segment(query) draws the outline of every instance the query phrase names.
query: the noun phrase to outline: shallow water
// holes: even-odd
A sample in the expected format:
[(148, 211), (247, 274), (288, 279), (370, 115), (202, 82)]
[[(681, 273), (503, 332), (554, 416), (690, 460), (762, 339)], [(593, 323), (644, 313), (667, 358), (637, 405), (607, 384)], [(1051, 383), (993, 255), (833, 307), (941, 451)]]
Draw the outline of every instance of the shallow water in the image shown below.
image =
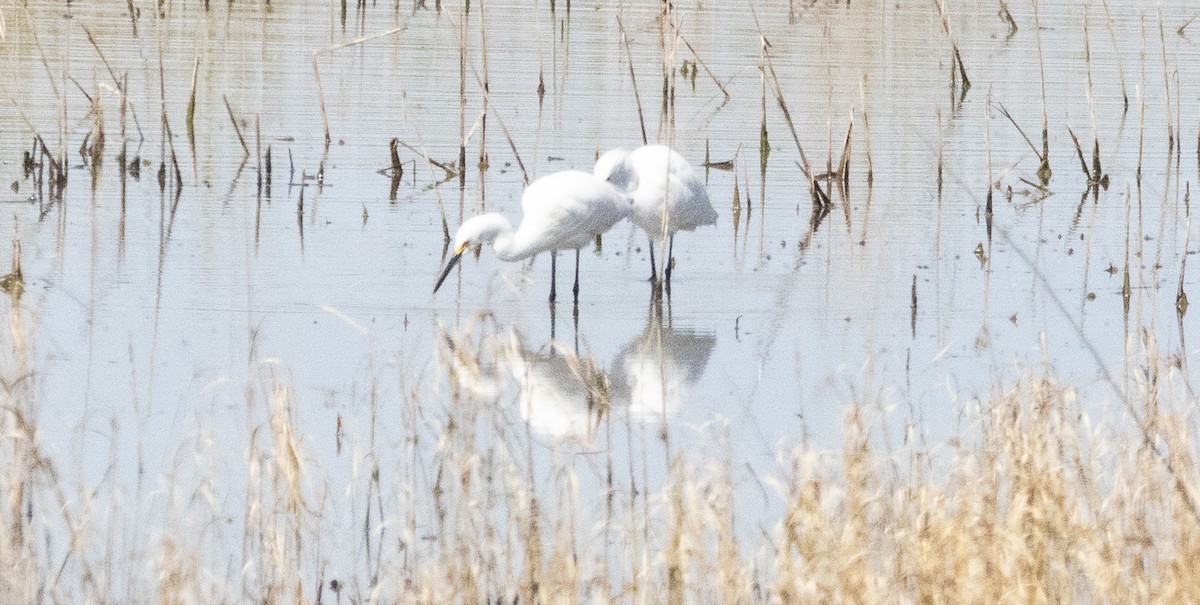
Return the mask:
[[(1102, 423), (1128, 421), (1118, 392), (1141, 380), (1135, 357), (1148, 345), (1177, 366), (1165, 382), (1191, 393), (1196, 318), (1174, 310), (1182, 262), (1197, 249), (1188, 239), (1190, 195), (1197, 174), (1196, 81), (1186, 71), (1200, 56), (1188, 10), (1163, 6), (1161, 15), (1133, 1), (1103, 4), (1042, 6), (1037, 27), (1030, 6), (1012, 6), (1015, 34), (989, 1), (950, 6), (947, 31), (931, 4), (858, 3), (793, 9), (781, 2), (754, 4), (754, 12), (677, 2), (673, 15), (680, 36), (664, 51), (657, 2), (619, 8), (600, 5), (446, 8), (384, 3), (342, 15), (338, 6), (215, 4), (209, 14), (193, 3), (142, 7), (136, 20), (118, 9), (48, 3), (0, 11), (5, 17), (0, 150), (7, 230), (21, 245), (26, 290), (14, 309), (28, 338), (39, 435), (68, 482), (152, 518), (167, 517), (169, 495), (204, 476), (238, 487), (267, 394), (285, 385), (311, 476), (335, 477), (323, 498), (331, 527), (356, 514), (343, 509), (342, 483), (361, 479), (363, 453), (418, 493), (445, 460), (438, 438), (462, 397), (497, 409), (496, 447), (529, 453), (530, 478), (552, 500), (561, 468), (579, 473), (586, 510), (612, 468), (627, 469), (624, 488), (656, 490), (673, 460), (716, 460), (745, 488), (743, 533), (755, 537), (779, 454), (797, 443), (837, 451), (847, 403), (866, 405), (876, 437), (902, 447), (933, 447), (969, 430), (980, 398), (1041, 365), (1078, 384), (1089, 413)], [(430, 290), (447, 253), (443, 230), (484, 208), (518, 218), (523, 165), (530, 178), (567, 168), (589, 169), (598, 152), (643, 140), (620, 27), (628, 38), (648, 140), (669, 143), (695, 163), (732, 161), (732, 169), (704, 169), (718, 224), (677, 237), (671, 291), (658, 308), (653, 301), (644, 236), (625, 222), (605, 235), (601, 252), (584, 250), (577, 327), (563, 274), (556, 309), (548, 308), (549, 258), (514, 264), (469, 256), (435, 296)], [(848, 189), (829, 191), (834, 206), (817, 222), (797, 146), (775, 96), (775, 77), (805, 155), (818, 174), (837, 164), (852, 121)], [(62, 200), (38, 193), (19, 161), (36, 133), (72, 167)], [(476, 345), (484, 367), (449, 380), (445, 336)], [(1107, 188), (1088, 189), (1068, 128), (1089, 148), (1098, 139)], [(97, 171), (77, 151), (97, 122), (85, 93), (101, 102), (105, 145)], [(165, 112), (182, 177), (178, 198), (156, 181), (160, 164), (170, 161), (161, 125)], [(136, 551), (151, 534), (114, 507), (105, 521)], [(1037, 156), (1013, 122), (1039, 147), (1044, 110), (1053, 176), (1040, 191)], [(661, 114), (664, 52), (676, 86), (672, 119)], [(467, 165), (460, 181), (424, 159), (455, 163), (464, 136)], [(405, 171), (392, 196), (388, 144), (394, 137)], [(123, 140), (128, 158), (144, 159), (138, 179), (116, 169)], [(122, 137), (120, 96), (111, 73), (126, 80), (130, 114)], [(588, 408), (589, 384), (603, 384), (611, 410)], [(951, 39), (956, 42), (971, 88), (953, 80)], [(195, 140), (189, 141), (185, 118), (195, 65)], [(258, 160), (271, 148), (270, 189), (260, 189)], [(228, 495), (211, 506), (239, 515), (241, 495)], [(246, 161), (228, 112), (233, 112), (250, 149)], [(1196, 295), (1195, 269), (1183, 275), (1183, 290)], [(759, 161), (763, 116), (771, 153)], [(341, 574), (362, 573), (354, 556)], [(1129, 306), (1121, 294), (1128, 266)], [(333, 540), (332, 551), (360, 548)]]

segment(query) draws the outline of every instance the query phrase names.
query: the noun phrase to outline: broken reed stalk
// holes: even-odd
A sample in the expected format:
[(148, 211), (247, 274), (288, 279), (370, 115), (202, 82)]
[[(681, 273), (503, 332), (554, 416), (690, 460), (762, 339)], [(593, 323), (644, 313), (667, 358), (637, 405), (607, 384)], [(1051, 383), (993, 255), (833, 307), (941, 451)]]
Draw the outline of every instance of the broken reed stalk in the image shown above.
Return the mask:
[(860, 102), (863, 125), (863, 137), (865, 141), (865, 152), (867, 168), (866, 179), (867, 193), (863, 205), (860, 235), (859, 240), (864, 243), (867, 239), (869, 220), (872, 204), (873, 176), (873, 155), (871, 143), (869, 115), (866, 97), (867, 76), (865, 72), (859, 82)]
[(122, 77), (122, 82), (118, 89), (120, 100), (119, 113), (119, 134), (121, 141), (121, 149), (117, 156), (120, 191), (120, 212), (118, 226), (118, 257), (123, 258), (124, 254), (126, 226), (127, 178), (128, 169), (127, 148), (128, 141), (127, 132), (127, 109), (128, 101), (126, 97), (126, 90), (128, 79), (127, 71)]
[(1077, 156), (1081, 164), (1082, 170), (1087, 178), (1089, 183), (1094, 179), (1082, 151), (1080, 140), (1070, 127), (1068, 125), (1068, 131), (1071, 137), (1077, 152)]
[[(531, 182), (529, 174), (515, 144), (515, 142), (503, 120), (497, 112), (496, 107), (490, 107), (489, 112), (499, 124), (513, 154), (523, 175), (523, 181), (526, 186)], [(464, 149), (467, 142), (481, 122), (482, 116), (472, 127), (471, 131), (464, 134), (461, 142), (460, 149)], [(425, 154), (423, 154), (428, 161), (445, 169), (444, 165), (436, 163)], [(480, 82), (480, 74), (473, 70), (472, 72), (477, 82)], [(491, 93), (485, 89), (484, 92), (486, 105), (486, 99)], [(401, 142), (401, 144), (412, 149), (411, 147)]]
[[(456, 167), (452, 164), (438, 161), (429, 156), (424, 149), (420, 149), (402, 141), (395, 139), (399, 145), (404, 147), (418, 154), (431, 166), (436, 167), (444, 171), (449, 179), (450, 178), (457, 175)], [(434, 180), (438, 182), (444, 181), (435, 177)]]
[(198, 72), (200, 57), (198, 54), (195, 58), (192, 72), (190, 93), (186, 113), (186, 129), (189, 141), (194, 149), (195, 143), (194, 114), (195, 116), (196, 99)]
[[(1177, 288), (1177, 294), (1175, 300), (1175, 305), (1178, 316), (1181, 318), (1185, 315), (1188, 307), (1188, 299), (1184, 289), (1186, 268), (1186, 260), (1188, 256), (1188, 250), (1190, 242), (1191, 228), (1191, 216), (1186, 218), (1185, 229), (1185, 240), (1181, 257), (1181, 264)], [(1185, 194), (1185, 205), (1187, 199), (1190, 195), (1190, 186)]]
[[(486, 145), (486, 124), (490, 94), (488, 58), (487, 29), (486, 25), (485, 0), (478, 0), (480, 41), (481, 47), (480, 51), (481, 55), (483, 77), (482, 88), (484, 96), (482, 103), (478, 164), (481, 171), (488, 168), (488, 159)], [(481, 187), (481, 197), (483, 192)]]
[(250, 151), (241, 130), (231, 106), (231, 105), (226, 96), (223, 95), (223, 100), (233, 127), (240, 143), (244, 151), (244, 157), (250, 157)]
[(840, 158), (837, 170), (832, 176), (839, 179), (842, 185), (843, 190), (848, 192), (849, 188), (850, 163), (852, 144), (852, 133), (854, 125), (854, 115), (852, 110), (849, 115), (849, 122), (845, 136)]
[(970, 88), (971, 83), (965, 70), (965, 66), (961, 58), (960, 49), (956, 43), (952, 43), (954, 59), (957, 66), (959, 75), (961, 78), (961, 93), (959, 94), (958, 101), (961, 104)]
[(78, 90), (86, 99), (90, 107), (91, 106), (95, 106), (95, 98), (73, 77), (68, 76), (68, 80), (76, 86)]
[(316, 85), (318, 102), (323, 124), (325, 146), (327, 149), (331, 142), (331, 138), (329, 122), (324, 100), (323, 89), (321, 82), (317, 57), (319, 52), (314, 51), (312, 58), (312, 63), (315, 85)]
[(133, 37), (137, 39), (138, 35), (137, 20), (139, 12), (135, 6), (133, 0), (127, 0), (127, 11), (131, 21), (131, 26)]
[(1038, 148), (1028, 136), (1007, 110), (1002, 103), (997, 105), (998, 108), (1002, 115), (1007, 118), (1010, 122), (1027, 143), (1038, 158), (1040, 163), (1045, 163), (1046, 159)]
[(27, 30), (32, 36), (39, 53), (39, 57), (47, 76), (47, 80), (50, 84), (52, 90), (56, 99), (61, 101), (62, 95), (56, 83), (56, 76), (50, 68), (44, 49), (40, 43), (40, 39), (37, 34), (38, 27), (34, 23), (30, 11), (24, 11), (27, 24)]
[(1005, 37), (1006, 41), (1012, 38), (1017, 33), (1018, 29), (1017, 24), (1004, 0), (1000, 0), (999, 16), (1009, 25), (1009, 30)]
[(161, 125), (165, 134), (164, 140), (166, 147), (160, 147), (160, 151), (164, 157), (162, 158), (159, 170), (159, 182), (160, 190), (165, 189), (167, 171), (166, 170), (166, 151), (169, 147), (172, 171), (175, 181), (175, 199), (171, 209), (172, 218), (182, 187), (182, 179), (173, 142), (173, 135), (169, 123), (165, 100), (165, 72), (162, 49), (160, 43), (158, 56), (160, 84)]
[[(617, 19), (618, 27), (621, 38), (621, 42), (625, 52), (631, 84), (637, 109), (639, 124), (643, 145), (648, 144), (648, 138), (645, 123), (643, 108), (637, 84), (633, 61), (631, 53), (629, 41), (620, 16), (618, 14)], [(539, 99), (543, 89), (539, 78)]]
[(1129, 97), (1126, 85), (1126, 81), (1120, 54), (1120, 46), (1117, 41), (1111, 13), (1108, 5), (1107, 0), (1103, 0), (1102, 3), (1106, 17), (1106, 26), (1109, 33), (1121, 87), (1123, 102), (1123, 115), (1129, 111)]
[[(1140, 86), (1135, 86), (1135, 94), (1138, 107), (1139, 130), (1138, 141), (1138, 159), (1135, 174), (1136, 182), (1140, 188), (1142, 178), (1142, 174), (1144, 151), (1145, 123), (1145, 100), (1142, 94)], [(1144, 41), (1144, 20), (1143, 22), (1143, 43)], [(1144, 60), (1143, 62), (1143, 77), (1144, 75)]]
[(1031, 0), (1033, 11), (1036, 44), (1039, 63), (1039, 75), (1041, 102), (1043, 111), (1042, 146), (1042, 151), (1039, 155), (1041, 161), (1037, 173), (1043, 186), (1047, 186), (1053, 173), (1049, 163), (1048, 122), (1048, 114), (1044, 60), (1044, 55), (1042, 47), (1040, 20), (1038, 10), (1038, 0)]
[(861, 112), (862, 116), (865, 144), (865, 152), (867, 167), (867, 184), (869, 188), (873, 183), (873, 155), (871, 145), (871, 140), (866, 97), (866, 89), (868, 80), (865, 72), (859, 82)]
[[(102, 162), (105, 138), (104, 116), (102, 98), (102, 92), (98, 84), (96, 88), (95, 102), (91, 106), (90, 113), (93, 119), (92, 129), (85, 138), (85, 146), (87, 146), (87, 154), (92, 172), (92, 181), (93, 189), (98, 183), (100, 167)], [(87, 145), (90, 138), (91, 144)]]
[(767, 95), (766, 56), (768, 41), (760, 36), (760, 60), (759, 64), (761, 93), (760, 110), (761, 115), (759, 144), (760, 160), (760, 178), (765, 188), (765, 179), (770, 150), (767, 126)]
[(255, 140), (256, 146), (254, 155), (256, 162), (255, 166), (256, 178), (256, 192), (261, 195), (263, 180), (262, 151), (261, 142), (261, 130), (259, 114), (255, 114)]
[(321, 82), (318, 61), (318, 56), (322, 54), (329, 54), (336, 50), (359, 45), (368, 41), (402, 32), (408, 28), (405, 24), (385, 31), (360, 37), (348, 42), (333, 45), (314, 51), (312, 55), (312, 64), (318, 102), (323, 122), (325, 142), (325, 147), (328, 148), (331, 142), (330, 126), (324, 100), (323, 88)]
[(403, 167), (398, 153), (399, 143), (400, 143), (398, 138), (392, 138), (389, 143), (390, 167), (388, 170), (390, 171), (390, 176), (397, 178), (402, 178), (403, 174)]
[(458, 162), (460, 190), (465, 188), (466, 170), (466, 145), (467, 139), (465, 118), (467, 105), (466, 77), (467, 55), (467, 19), (469, 14), (465, 4), (460, 7), (463, 12), (460, 16), (458, 25), (459, 57), (459, 138), (460, 142)]
[[(668, 112), (660, 122), (660, 134), (664, 125), (666, 130), (664, 143), (669, 147), (674, 147), (676, 134), (676, 114), (675, 97), (677, 88), (676, 77), (677, 73), (676, 69), (679, 37), (678, 28), (674, 19), (673, 6), (670, 2), (665, 2), (660, 20), (660, 38), (662, 45), (662, 66), (664, 74), (664, 109)], [(659, 288), (665, 285), (667, 297), (670, 296), (670, 276), (674, 260), (672, 254), (671, 244), (673, 240), (668, 233), (670, 204), (662, 204), (660, 231), (658, 240), (659, 254), (658, 260), (662, 263), (656, 275), (667, 279), (659, 279), (654, 288), (655, 297), (661, 293)], [(664, 430), (662, 439), (666, 440), (667, 434)]]
[(911, 282), (910, 309), (911, 313), (910, 322), (911, 337), (915, 340), (919, 305), (918, 304), (917, 275), (914, 272)]
[(1181, 103), (1183, 97), (1181, 77), (1177, 69), (1173, 77), (1176, 89), (1175, 96), (1175, 122), (1178, 126), (1178, 137), (1175, 148), (1175, 164), (1176, 178), (1179, 179), (1179, 171), (1182, 161), (1183, 136), (1183, 117)]
[[(176, 204), (178, 200), (178, 195), (181, 191), (183, 182), (179, 165), (177, 159), (177, 155), (172, 141), (169, 145), (171, 164), (175, 181)], [(163, 125), (167, 134), (168, 140), (173, 139), (173, 136), (165, 110), (162, 117), (163, 121)], [(174, 210), (174, 205), (171, 209)]]
[[(832, 180), (833, 176), (833, 151), (832, 120), (828, 117), (826, 118), (827, 136), (826, 163), (824, 176), (829, 184), (830, 191), (832, 194), (833, 184)], [(830, 116), (834, 113), (832, 61), (826, 60), (825, 64), (826, 80), (826, 99), (827, 103), (826, 116)], [(830, 26), (827, 21), (822, 28), (822, 34), (821, 51), (824, 56), (829, 57)]]
[[(943, 0), (933, 0), (940, 17), (944, 32), (951, 44), (951, 54), (950, 58), (951, 64), (950, 82), (951, 92), (951, 108), (954, 112), (962, 103), (970, 87), (970, 82), (961, 59), (961, 53), (953, 35), (948, 16)], [(956, 82), (956, 78), (961, 78), (961, 85)]]
[[(1087, 10), (1085, 6), (1083, 18), (1084, 48), (1084, 54), (1087, 71), (1087, 79), (1086, 96), (1093, 135), (1092, 158), (1092, 169), (1088, 173), (1089, 187), (1103, 186), (1107, 190), (1108, 180), (1103, 174), (1100, 157), (1100, 151), (1098, 123), (1096, 116), (1090, 48), (1089, 21)], [(1083, 161), (1082, 152), (1078, 139), (1071, 133), (1082, 163)]]
[(1166, 52), (1165, 34), (1163, 26), (1162, 10), (1160, 6), (1157, 15), (1160, 37), (1160, 44), (1165, 101), (1166, 109), (1166, 119), (1168, 139), (1168, 157), (1175, 155), (1176, 133), (1171, 108), (1172, 103), (1169, 68)]
[(678, 37), (685, 45), (692, 54), (697, 63), (703, 68), (706, 73), (718, 87), (724, 96), (724, 100), (718, 108), (719, 109), (725, 106), (731, 100), (731, 96), (724, 85), (710, 69), (697, 52), (683, 35), (679, 32)]
[(90, 43), (98, 55), (113, 81), (114, 86), (120, 86), (121, 81), (111, 66), (103, 52), (100, 48), (94, 36), (86, 26), (82, 26), (83, 29)]
[(987, 181), (987, 194), (985, 200), (985, 226), (989, 252), (992, 244), (993, 208), (994, 177), (992, 152), (990, 138), (990, 122), (992, 118), (991, 107), (991, 90), (990, 85), (987, 94), (987, 100), (984, 104), (984, 138), (986, 159)]
[(661, 101), (658, 132), (660, 139), (665, 125), (670, 124), (670, 75), (672, 66), (668, 62), (667, 56), (668, 52), (666, 38), (667, 22), (671, 5), (668, 1), (662, 4), (660, 13), (657, 21), (658, 25), (659, 39), (661, 87)]
[(766, 98), (766, 74), (770, 73), (772, 84), (772, 90), (798, 150), (801, 160), (797, 163), (808, 180), (813, 194), (814, 202), (826, 206), (829, 202), (828, 197), (817, 187), (813, 171), (800, 142), (788, 109), (784, 100), (780, 83), (774, 68), (769, 50), (771, 46), (762, 29), (753, 3), (750, 3), (751, 12), (760, 38), (760, 57), (763, 82), (763, 102), (762, 144), (766, 145), (766, 116), (765, 112)]
[[(760, 39), (762, 46), (762, 53), (765, 63), (766, 71), (770, 74), (772, 83), (772, 90), (790, 133), (797, 148), (801, 160), (797, 164), (809, 181), (814, 203), (824, 208), (832, 204), (827, 194), (821, 190), (817, 182), (801, 143), (789, 110), (784, 99), (781, 86), (768, 51), (770, 44), (762, 34), (760, 28)], [(766, 142), (765, 116), (764, 112), (763, 137), (763, 142)]]
[[(436, 208), (441, 220), (441, 225), (443, 233), (443, 248), (442, 253), (444, 258), (452, 241), (449, 229), (446, 207), (441, 195), (441, 187), (433, 187)], [(420, 149), (415, 148), (401, 141), (396, 142), (417, 153), (426, 160), (431, 180), (438, 181), (433, 172), (433, 167), (436, 165), (425, 149), (421, 139), (421, 132), (418, 126), (415, 130)], [(401, 115), (407, 120), (410, 115), (407, 107), (406, 96), (400, 95)], [(463, 209), (460, 207), (460, 214), (457, 220), (462, 221), (463, 217), (461, 213)], [(414, 161), (414, 171), (416, 165)]]
[(1087, 27), (1087, 7), (1085, 4), (1084, 9), (1084, 63), (1087, 67), (1087, 115), (1092, 119), (1092, 135), (1099, 143), (1099, 138), (1096, 128), (1096, 101), (1093, 93), (1094, 87), (1092, 84), (1092, 49), (1091, 36), (1088, 32)]

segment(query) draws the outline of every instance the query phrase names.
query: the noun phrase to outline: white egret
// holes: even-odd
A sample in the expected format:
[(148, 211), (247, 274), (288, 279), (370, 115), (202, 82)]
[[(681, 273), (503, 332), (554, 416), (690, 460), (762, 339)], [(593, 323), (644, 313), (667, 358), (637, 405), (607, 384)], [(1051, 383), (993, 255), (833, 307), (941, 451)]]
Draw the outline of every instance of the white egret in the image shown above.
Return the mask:
[(581, 171), (561, 171), (538, 179), (527, 187), (522, 196), (523, 219), (515, 231), (507, 218), (497, 213), (488, 213), (471, 218), (462, 224), (455, 235), (454, 252), (434, 286), (435, 293), (470, 245), (492, 242), (496, 257), (503, 261), (517, 261), (532, 257), (542, 252), (551, 251), (552, 282), (549, 299), (553, 303), (556, 296), (554, 252), (571, 249), (576, 251), (574, 294), (577, 302), (579, 287), (579, 249), (593, 241), (598, 236), (629, 215), (632, 205), (628, 195), (603, 179)]
[(615, 149), (604, 153), (597, 161), (593, 173), (632, 195), (633, 201), (631, 220), (647, 234), (650, 241), (651, 281), (656, 279), (657, 271), (654, 255), (655, 241), (668, 237), (668, 254), (665, 260), (664, 277), (670, 280), (674, 233), (681, 230), (691, 231), (700, 226), (715, 224), (718, 215), (710, 204), (704, 184), (691, 165), (678, 153), (664, 145), (646, 145), (633, 150)]

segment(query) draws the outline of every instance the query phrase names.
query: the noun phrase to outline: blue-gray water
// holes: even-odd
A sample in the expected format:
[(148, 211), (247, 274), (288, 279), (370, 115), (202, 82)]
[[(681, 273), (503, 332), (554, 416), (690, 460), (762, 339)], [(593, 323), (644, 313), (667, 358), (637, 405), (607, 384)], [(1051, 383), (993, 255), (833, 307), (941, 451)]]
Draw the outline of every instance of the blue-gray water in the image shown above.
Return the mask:
[[(197, 3), (140, 6), (136, 21), (120, 7), (42, 3), (3, 12), (0, 178), (14, 187), (5, 196), (0, 234), (20, 240), (26, 289), (14, 314), (28, 338), (38, 437), (64, 483), (99, 498), (98, 522), (134, 552), (149, 552), (156, 532), (187, 523), (169, 515), (210, 477), (213, 517), (241, 518), (248, 450), (265, 442), (246, 426), (264, 422), (271, 388), (288, 386), (311, 489), (333, 552), (355, 552), (335, 574), (363, 575), (358, 529), (365, 464), (380, 466), (387, 497), (408, 486), (425, 495), (442, 463), (446, 418), (456, 414), (444, 338), (495, 337), (474, 402), (498, 410), (500, 450), (528, 451), (535, 485), (551, 494), (564, 466), (579, 472), (584, 513), (596, 513), (609, 455), (625, 480), (660, 489), (668, 460), (715, 461), (734, 469), (745, 537), (762, 536), (756, 512), (772, 504), (767, 478), (782, 472), (776, 457), (797, 444), (837, 452), (847, 403), (867, 406), (875, 435), (897, 447), (932, 448), (969, 431), (981, 399), (1039, 367), (1075, 385), (1095, 422), (1127, 423), (1117, 389), (1136, 388), (1146, 342), (1175, 367), (1162, 382), (1191, 394), (1196, 312), (1177, 317), (1174, 302), (1188, 240), (1190, 195), (1198, 177), (1196, 79), (1187, 76), (1200, 54), (1188, 9), (1120, 1), (1104, 4), (1046, 4), (1036, 28), (1030, 5), (1011, 6), (1015, 35), (990, 1), (948, 6), (948, 31), (931, 3), (860, 3), (789, 9), (783, 2), (737, 5), (677, 3), (664, 40), (674, 88), (673, 122), (661, 114), (664, 54), (658, 4), (497, 7), (472, 3), (472, 12), (385, 2), (341, 18), (340, 5), (216, 3), (207, 15)], [(669, 143), (694, 163), (732, 161), (732, 169), (704, 169), (718, 224), (677, 237), (672, 288), (659, 317), (652, 302), (645, 237), (626, 222), (606, 234), (600, 254), (584, 249), (577, 330), (569, 302), (570, 255), (559, 256), (559, 302), (551, 325), (548, 257), (514, 265), (470, 255), (436, 295), (431, 290), (446, 251), (442, 230), (485, 208), (519, 219), (523, 163), (531, 178), (567, 168), (589, 169), (598, 152), (643, 141), (627, 56), (632, 56), (648, 140)], [(613, 390), (610, 414), (551, 404), (546, 380), (530, 399), (528, 377), (581, 375), (558, 367), (575, 351)], [(800, 144), (817, 174), (837, 166), (852, 122), (848, 191), (833, 190), (830, 214), (814, 225), (810, 187), (776, 93), (785, 101)], [(36, 133), (72, 167), (61, 202), (38, 195), (19, 161)], [(86, 94), (101, 101), (105, 148), (95, 183), (78, 150), (97, 122)], [(178, 200), (156, 180), (164, 156), (164, 109), (183, 180)], [(1108, 184), (1091, 196), (1068, 129), (1079, 135), (1089, 166), (1095, 138)], [(1039, 191), (1038, 157), (1014, 122), (1039, 151), (1045, 110), (1053, 178)], [(462, 184), (422, 157), (453, 164), (465, 134), (467, 166)], [(391, 200), (388, 142), (395, 137), (405, 172)], [(145, 164), (123, 184), (116, 166), (122, 143)], [(257, 154), (271, 147), (270, 191), (259, 190)], [(189, 142), (185, 121), (196, 66), (195, 142)], [(129, 84), (125, 137), (114, 75)], [(954, 41), (970, 84), (952, 81)], [(251, 150), (245, 163), (226, 99)], [(759, 147), (764, 115), (770, 153), (763, 169)], [(1196, 298), (1195, 266), (1182, 278), (1184, 291)], [(1121, 292), (1127, 264), (1131, 289), (1127, 312)], [(413, 526), (429, 532), (423, 503)]]

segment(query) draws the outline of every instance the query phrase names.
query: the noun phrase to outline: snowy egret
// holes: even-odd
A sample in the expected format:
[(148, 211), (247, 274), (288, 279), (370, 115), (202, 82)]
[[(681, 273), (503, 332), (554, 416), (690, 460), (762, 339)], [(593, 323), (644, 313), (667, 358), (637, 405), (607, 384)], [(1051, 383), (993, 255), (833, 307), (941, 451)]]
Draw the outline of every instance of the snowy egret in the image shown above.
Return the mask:
[(456, 232), (454, 254), (447, 263), (434, 287), (435, 293), (470, 245), (492, 242), (496, 257), (503, 261), (517, 261), (532, 257), (541, 252), (551, 251), (552, 280), (549, 301), (554, 302), (556, 294), (554, 254), (559, 250), (576, 250), (574, 293), (577, 303), (579, 287), (579, 250), (630, 214), (631, 206), (629, 196), (604, 180), (583, 171), (562, 171), (540, 178), (527, 187), (522, 196), (523, 217), (518, 229), (514, 230), (508, 219), (497, 213), (479, 215), (464, 222)]
[(604, 153), (597, 161), (593, 173), (632, 195), (633, 201), (631, 220), (647, 233), (650, 242), (651, 280), (656, 280), (657, 272), (654, 256), (654, 242), (666, 236), (669, 241), (664, 276), (669, 282), (674, 234), (681, 230), (691, 231), (700, 226), (714, 224), (718, 215), (709, 202), (705, 186), (690, 164), (678, 153), (664, 145), (647, 145), (633, 150), (615, 149)]

